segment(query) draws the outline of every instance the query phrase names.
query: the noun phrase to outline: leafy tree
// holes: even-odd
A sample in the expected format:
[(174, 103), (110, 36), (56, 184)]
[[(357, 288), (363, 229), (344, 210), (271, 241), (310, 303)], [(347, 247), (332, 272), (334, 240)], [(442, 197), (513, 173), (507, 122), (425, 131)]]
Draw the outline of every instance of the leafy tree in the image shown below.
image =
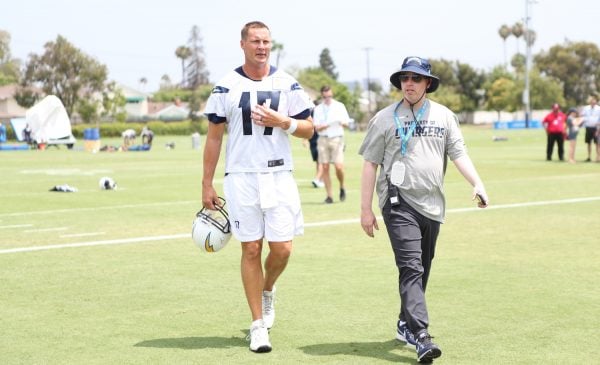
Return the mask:
[(563, 95), (562, 83), (560, 81), (553, 78), (541, 75), (535, 67), (530, 74), (530, 104), (533, 109), (550, 109), (553, 103), (557, 103), (565, 108), (566, 105), (566, 101)]
[(191, 50), (187, 47), (182, 45), (176, 48), (175, 53), (176, 57), (181, 59), (182, 77), (181, 81), (181, 85), (183, 88), (185, 81), (185, 60), (189, 58), (191, 55)]
[(484, 74), (477, 71), (467, 64), (460, 63), (459, 61), (450, 61), (441, 59), (439, 60), (430, 60), (432, 67), (433, 73), (439, 77), (444, 88), (440, 94), (444, 93), (444, 97), (437, 96), (438, 91), (430, 96), (434, 99), (445, 100), (452, 105), (451, 110), (457, 111), (472, 111), (477, 109), (481, 97), (480, 90), (482, 89), (485, 78)]
[(59, 35), (54, 42), (46, 42), (44, 54), (40, 55), (32, 54), (27, 64), (23, 81), (23, 85), (27, 87), (39, 83), (44, 93), (56, 95), (62, 101), (68, 114), (72, 115), (77, 103), (81, 100), (91, 97), (93, 93), (102, 91), (107, 77), (107, 68), (94, 59), (80, 51), (63, 37)]
[(126, 99), (121, 90), (114, 81), (109, 83), (108, 83), (102, 93), (102, 107), (101, 116), (111, 118), (118, 122), (126, 122), (127, 114), (125, 110)]
[(566, 41), (564, 44), (551, 47), (547, 52), (541, 51), (534, 59), (536, 65), (542, 74), (561, 81), (563, 86), (563, 94), (566, 100), (569, 105), (580, 105), (585, 104), (588, 96), (597, 93), (600, 89), (600, 50), (596, 44), (588, 42), (574, 42)]
[(41, 95), (31, 87), (24, 87), (20, 85), (17, 89), (14, 97), (17, 103), (21, 106), (25, 108), (29, 108), (33, 106), (40, 99)]
[(77, 104), (77, 108), (76, 109), (79, 116), (80, 116), (84, 123), (90, 123), (95, 121), (98, 119), (99, 111), (99, 102), (92, 98), (81, 99)]
[(192, 90), (194, 90), (201, 85), (205, 85), (209, 83), (209, 72), (206, 67), (206, 64), (203, 45), (202, 46), (203, 39), (200, 33), (200, 28), (195, 25), (192, 28), (188, 42), (188, 48), (190, 51), (188, 64), (185, 68), (186, 76), (186, 87)]
[(427, 98), (442, 104), (446, 106), (451, 110), (457, 112), (463, 110), (462, 106), (461, 97), (456, 91), (454, 87), (441, 84), (435, 92), (436, 93), (428, 94)]
[(346, 107), (351, 117), (359, 121), (362, 117), (362, 113), (360, 110), (359, 98), (356, 94), (351, 93), (347, 86), (338, 82), (320, 67), (310, 67), (301, 70), (298, 72), (297, 79), (305, 88), (313, 90), (315, 93), (319, 93), (322, 86), (327, 85), (331, 86), (335, 99), (343, 103)]
[(432, 73), (439, 77), (443, 85), (447, 87), (459, 87), (459, 82), (456, 76), (456, 70), (454, 62), (448, 60), (442, 59), (429, 59), (430, 63), (432, 67)]
[(18, 60), (11, 57), (10, 46), (11, 37), (9, 33), (0, 29), (0, 86), (15, 83), (19, 81), (20, 75), (20, 63)]
[(157, 92), (153, 93), (152, 100), (156, 102), (172, 102), (178, 99), (179, 100), (185, 102), (189, 102), (192, 94), (192, 90), (176, 88), (170, 89), (162, 89)]
[(488, 109), (495, 110), (499, 113), (504, 110), (507, 111), (515, 111), (520, 106), (519, 89), (517, 83), (511, 78), (500, 77), (491, 83), (490, 87), (487, 90), (486, 97), (487, 95), (486, 105)]
[(516, 54), (515, 54), (511, 60), (511, 65), (514, 69), (516, 73), (517, 78), (524, 78), (526, 63), (526, 59), (525, 55), (518, 53)]
[(335, 71), (336, 67), (330, 54), (330, 52), (328, 48), (324, 48), (320, 54), (319, 58), (319, 62), (320, 68), (324, 70), (333, 80), (337, 80), (339, 74)]

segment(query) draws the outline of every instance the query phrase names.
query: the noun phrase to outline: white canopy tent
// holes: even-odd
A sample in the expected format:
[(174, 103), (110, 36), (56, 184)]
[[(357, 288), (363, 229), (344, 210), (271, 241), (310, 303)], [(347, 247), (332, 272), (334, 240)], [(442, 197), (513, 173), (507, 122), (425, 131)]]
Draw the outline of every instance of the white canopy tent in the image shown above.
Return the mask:
[(26, 111), (26, 122), (29, 126), (31, 130), (31, 137), (36, 143), (59, 144), (64, 144), (71, 145), (76, 141), (72, 134), (70, 119), (65, 108), (59, 98), (53, 95), (48, 95), (38, 103)]

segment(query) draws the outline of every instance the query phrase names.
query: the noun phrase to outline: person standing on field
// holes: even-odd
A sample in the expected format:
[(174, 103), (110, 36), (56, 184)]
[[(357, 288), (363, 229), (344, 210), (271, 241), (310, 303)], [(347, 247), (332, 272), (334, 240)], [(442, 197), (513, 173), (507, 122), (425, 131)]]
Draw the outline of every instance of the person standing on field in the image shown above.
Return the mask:
[(347, 110), (343, 103), (338, 101), (333, 98), (333, 92), (330, 86), (322, 86), (321, 93), (322, 102), (314, 108), (314, 113), (315, 128), (319, 136), (317, 143), (318, 153), (318, 161), (322, 168), (322, 179), (325, 185), (326, 192), (327, 196), (324, 202), (327, 204), (333, 203), (332, 190), (332, 185), (329, 171), (329, 167), (333, 162), (340, 188), (339, 197), (340, 201), (345, 201), (346, 197), (346, 192), (344, 184), (344, 128), (348, 127), (350, 120)]
[[(286, 267), (292, 248), (292, 240), (295, 235), (303, 234), (304, 224), (298, 189), (292, 173), (293, 165), (289, 136), (308, 139), (313, 135), (313, 125), (310, 115), (313, 105), (305, 91), (293, 77), (269, 64), (272, 40), (269, 28), (260, 21), (248, 22), (242, 29), (240, 45), (244, 55), (244, 64), (224, 76), (214, 87), (205, 111), (209, 121), (203, 160), (202, 199), (204, 208), (213, 209), (221, 203), (213, 184), (225, 129), (228, 135), (226, 149), (223, 189), (229, 208), (229, 215), (233, 236), (242, 243), (241, 276), (252, 319), (250, 327), (250, 350), (258, 353), (272, 351), (268, 330), (274, 325), (275, 314), (274, 305), (275, 283)], [(261, 256), (264, 238), (269, 243), (269, 252), (263, 267)]]
[(582, 122), (582, 118), (578, 117), (578, 112), (576, 108), (570, 108), (567, 113), (567, 123), (566, 121), (567, 129), (567, 139), (569, 142), (569, 146), (568, 159), (569, 163), (576, 163), (575, 156), (575, 151), (577, 139), (579, 128)]
[(546, 158), (547, 161), (551, 161), (552, 157), (554, 144), (556, 143), (558, 148), (558, 157), (560, 161), (564, 161), (564, 141), (565, 137), (566, 115), (561, 110), (559, 104), (554, 103), (552, 107), (552, 112), (546, 115), (542, 123), (545, 129), (547, 135)]
[(456, 115), (446, 107), (427, 98), (426, 94), (435, 92), (439, 85), (439, 78), (431, 73), (431, 66), (428, 60), (418, 57), (406, 57), (399, 72), (392, 73), (390, 82), (403, 93), (403, 99), (379, 111), (370, 122), (363, 142), (359, 150), (364, 159), (361, 183), (361, 225), (368, 237), (374, 237), (374, 229), (380, 229), (372, 209), (373, 191), (377, 191), (378, 201), (394, 254), (399, 277), (400, 308), (396, 334), (397, 339), (416, 347), (418, 362), (430, 362), (442, 354), (440, 347), (432, 342), (428, 331), (429, 321), (425, 295), (441, 223), (445, 216), (445, 201), (443, 183), (448, 158), (452, 161), (458, 170), (473, 188), (472, 198), (477, 199), (480, 209), (488, 206), (488, 198), (484, 186), (467, 152)]
[(600, 149), (598, 146), (596, 135), (597, 133), (597, 128), (600, 123), (600, 106), (597, 105), (597, 98), (595, 95), (591, 95), (588, 99), (589, 104), (584, 107), (582, 111), (581, 116), (583, 119), (583, 125), (585, 128), (585, 138), (584, 140), (587, 145), (587, 158), (584, 162), (591, 162), (592, 148), (592, 143), (596, 143), (597, 156), (596, 161), (600, 163)]

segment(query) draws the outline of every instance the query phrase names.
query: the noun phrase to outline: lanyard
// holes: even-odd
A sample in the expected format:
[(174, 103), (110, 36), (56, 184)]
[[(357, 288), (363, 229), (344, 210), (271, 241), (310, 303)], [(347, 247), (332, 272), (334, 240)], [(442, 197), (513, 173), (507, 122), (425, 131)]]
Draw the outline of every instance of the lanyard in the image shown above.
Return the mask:
[(401, 153), (403, 157), (406, 154), (407, 146), (409, 140), (412, 136), (417, 124), (417, 121), (421, 119), (427, 108), (428, 104), (428, 100), (425, 100), (422, 106), (419, 110), (416, 117), (411, 107), (411, 112), (413, 115), (414, 120), (411, 123), (407, 131), (405, 132), (401, 124), (400, 119), (397, 113), (399, 108), (404, 100), (401, 100), (398, 104), (394, 110), (394, 119), (397, 129), (397, 133), (400, 137), (401, 143)]
[(329, 110), (330, 106), (325, 104), (323, 106), (323, 110), (324, 122), (327, 123), (328, 119)]

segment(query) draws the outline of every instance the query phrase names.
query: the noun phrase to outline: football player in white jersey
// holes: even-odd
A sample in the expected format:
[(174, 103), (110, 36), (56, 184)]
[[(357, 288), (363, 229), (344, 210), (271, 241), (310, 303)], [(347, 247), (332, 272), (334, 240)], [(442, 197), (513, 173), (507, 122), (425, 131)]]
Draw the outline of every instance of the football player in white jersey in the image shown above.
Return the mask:
[[(242, 244), (241, 274), (245, 292), (252, 316), (252, 323), (250, 327), (250, 350), (257, 352), (271, 352), (268, 329), (273, 327), (275, 282), (286, 267), (291, 252), (293, 236), (303, 234), (303, 220), (298, 189), (292, 174), (293, 165), (289, 137), (310, 138), (314, 132), (310, 115), (313, 105), (307, 94), (293, 77), (269, 64), (269, 58), (272, 45), (270, 30), (263, 22), (253, 21), (242, 27), (240, 46), (244, 53), (245, 60), (243, 65), (230, 72), (216, 84), (208, 100), (205, 112), (209, 120), (203, 162), (202, 196), (203, 206), (211, 210), (220, 203), (213, 181), (225, 130), (228, 134), (226, 150), (223, 190), (228, 204), (232, 233)], [(270, 250), (263, 267), (261, 257), (263, 239), (267, 240)]]

